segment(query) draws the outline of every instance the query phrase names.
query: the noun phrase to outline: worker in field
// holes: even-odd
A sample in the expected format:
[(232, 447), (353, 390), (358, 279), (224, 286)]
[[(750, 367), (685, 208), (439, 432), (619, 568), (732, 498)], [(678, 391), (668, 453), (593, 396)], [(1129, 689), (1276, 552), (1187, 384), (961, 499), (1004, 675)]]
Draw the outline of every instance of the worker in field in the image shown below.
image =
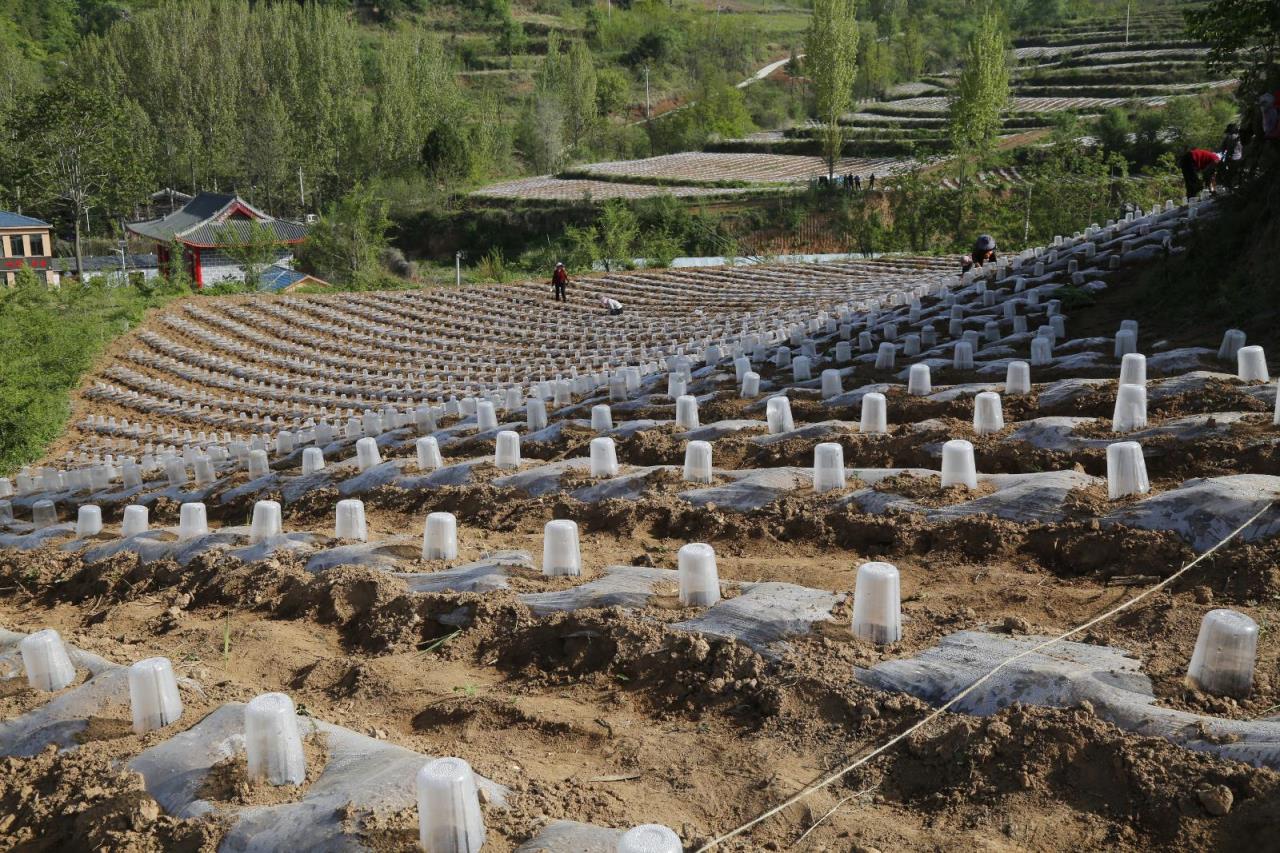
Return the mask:
[(988, 264), (996, 262), (996, 242), (991, 235), (983, 234), (976, 240), (971, 253), (961, 257), (962, 274), (976, 268), (981, 268)]
[(1244, 148), (1239, 125), (1233, 122), (1227, 126), (1225, 133), (1219, 148), (1219, 154), (1222, 159), (1220, 170), (1223, 184), (1233, 189), (1237, 181), (1244, 152)]
[(563, 262), (558, 262), (555, 267), (552, 277), (552, 282), (554, 290), (554, 297), (556, 301), (567, 302), (567, 287), (569, 279), (565, 266)]
[(1203, 186), (1202, 181), (1207, 181), (1210, 191), (1216, 191), (1216, 170), (1222, 158), (1216, 153), (1202, 148), (1190, 148), (1185, 151), (1179, 160), (1179, 166), (1183, 175), (1187, 198), (1192, 198), (1199, 194)]
[(622, 304), (617, 300), (602, 294), (600, 297), (600, 303), (610, 316), (618, 316), (622, 314), (623, 310)]
[(1280, 92), (1267, 92), (1259, 96), (1258, 102), (1260, 113), (1263, 138), (1272, 141), (1280, 140)]

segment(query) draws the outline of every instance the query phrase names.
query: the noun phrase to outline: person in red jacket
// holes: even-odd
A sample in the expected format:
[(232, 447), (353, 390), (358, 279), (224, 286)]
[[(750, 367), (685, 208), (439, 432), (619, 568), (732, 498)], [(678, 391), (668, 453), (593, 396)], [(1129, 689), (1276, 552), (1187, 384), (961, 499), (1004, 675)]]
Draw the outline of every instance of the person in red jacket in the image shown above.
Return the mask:
[(1202, 188), (1202, 179), (1207, 182), (1211, 191), (1216, 191), (1216, 170), (1221, 158), (1218, 154), (1206, 149), (1192, 148), (1184, 152), (1179, 161), (1179, 165), (1183, 174), (1187, 198), (1197, 196)]
[(553, 273), (552, 282), (554, 289), (554, 297), (556, 301), (567, 302), (566, 288), (569, 281), (568, 275), (564, 263), (557, 263)]

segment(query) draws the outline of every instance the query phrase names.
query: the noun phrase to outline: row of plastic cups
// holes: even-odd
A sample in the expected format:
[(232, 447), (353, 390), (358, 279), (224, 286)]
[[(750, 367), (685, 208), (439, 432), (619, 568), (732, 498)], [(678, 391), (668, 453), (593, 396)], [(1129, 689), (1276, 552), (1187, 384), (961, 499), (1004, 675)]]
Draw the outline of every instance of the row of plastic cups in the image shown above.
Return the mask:
[[(169, 659), (155, 656), (130, 665), (127, 673), (133, 729), (138, 735), (164, 727), (176, 721), (182, 714), (183, 706), (175, 677)], [(49, 628), (29, 634), (19, 642), (19, 650), (28, 683), (32, 689), (47, 692), (56, 692), (69, 686), (76, 680), (76, 670), (60, 634), (55, 629)]]
[[(1227, 609), (1209, 611), (1203, 618), (1185, 680), (1192, 686), (1209, 693), (1239, 697), (1246, 697), (1252, 689), (1259, 627), (1248, 615)], [(891, 644), (901, 640), (901, 600), (899, 571), (892, 564), (869, 561), (858, 568), (855, 583), (852, 630), (855, 637), (878, 644)]]

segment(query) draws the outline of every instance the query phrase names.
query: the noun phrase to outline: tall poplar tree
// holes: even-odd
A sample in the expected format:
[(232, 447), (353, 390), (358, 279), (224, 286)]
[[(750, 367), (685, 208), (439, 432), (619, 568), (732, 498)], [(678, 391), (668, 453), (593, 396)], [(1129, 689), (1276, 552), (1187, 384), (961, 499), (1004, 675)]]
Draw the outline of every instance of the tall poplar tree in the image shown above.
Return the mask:
[(840, 119), (850, 105), (857, 74), (858, 29), (855, 0), (814, 0), (812, 17), (806, 39), (805, 67), (814, 96), (816, 116), (821, 125), (820, 136), (824, 158), (827, 162), (829, 178), (833, 176), (843, 146), (844, 136)]

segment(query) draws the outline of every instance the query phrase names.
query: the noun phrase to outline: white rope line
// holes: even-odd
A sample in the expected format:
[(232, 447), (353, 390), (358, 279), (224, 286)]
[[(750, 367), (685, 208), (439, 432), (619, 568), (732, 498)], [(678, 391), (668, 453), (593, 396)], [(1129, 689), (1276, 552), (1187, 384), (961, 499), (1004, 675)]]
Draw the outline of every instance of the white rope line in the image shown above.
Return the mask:
[(1269, 501), (1265, 506), (1224, 538), (1167, 578), (1100, 615), (1076, 627), (1007, 658), (918, 722), (859, 759), (803, 790), (748, 822), (706, 843), (695, 852), (703, 853), (740, 834), (843, 777), (886, 751), (943, 714), (1004, 668), (1017, 661), (1064, 640), (1114, 616), (1169, 585), (1237, 536), (1271, 507), (1275, 501)]

